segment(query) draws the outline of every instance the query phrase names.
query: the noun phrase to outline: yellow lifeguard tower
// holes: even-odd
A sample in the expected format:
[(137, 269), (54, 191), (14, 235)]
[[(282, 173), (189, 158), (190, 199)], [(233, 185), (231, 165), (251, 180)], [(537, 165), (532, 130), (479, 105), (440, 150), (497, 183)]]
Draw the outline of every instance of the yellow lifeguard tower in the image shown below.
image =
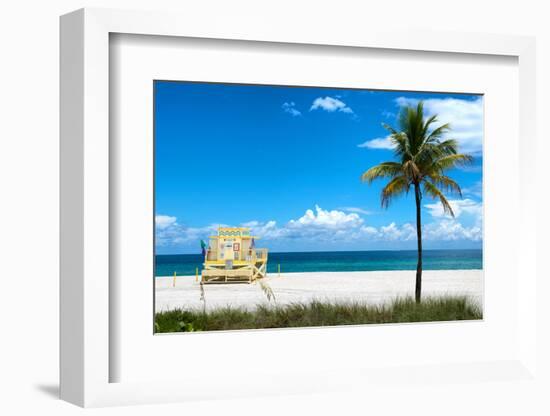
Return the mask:
[(257, 279), (265, 277), (266, 273), (268, 256), (268, 250), (264, 248), (255, 248), (255, 237), (250, 234), (250, 229), (246, 227), (218, 227), (218, 235), (214, 236), (210, 236), (210, 243), (208, 248), (205, 253), (204, 267), (202, 271), (202, 283), (218, 283), (241, 282), (251, 283)]

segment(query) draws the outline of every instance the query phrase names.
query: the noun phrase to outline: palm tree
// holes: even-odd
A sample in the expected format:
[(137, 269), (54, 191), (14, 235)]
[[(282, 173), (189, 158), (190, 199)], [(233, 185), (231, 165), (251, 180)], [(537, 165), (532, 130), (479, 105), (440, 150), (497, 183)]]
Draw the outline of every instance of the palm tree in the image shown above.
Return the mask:
[(431, 127), (437, 122), (437, 115), (424, 119), (423, 102), (419, 102), (417, 106), (407, 106), (402, 109), (398, 119), (399, 131), (387, 125), (382, 124), (390, 133), (390, 139), (395, 149), (395, 155), (398, 160), (381, 163), (369, 169), (361, 175), (361, 180), (370, 184), (377, 179), (386, 178), (390, 180), (381, 191), (381, 204), (383, 208), (387, 208), (392, 200), (403, 193), (408, 194), (412, 187), (414, 191), (416, 207), (416, 222), (418, 258), (417, 263), (415, 291), (415, 301), (420, 303), (421, 297), (422, 275), (422, 240), (421, 201), (424, 194), (439, 200), (445, 213), (450, 214), (454, 219), (454, 212), (443, 192), (448, 192), (457, 194), (462, 197), (460, 186), (452, 179), (445, 175), (445, 171), (460, 165), (469, 163), (474, 159), (470, 155), (458, 153), (458, 145), (456, 140), (442, 137), (452, 129), (448, 123), (435, 128)]

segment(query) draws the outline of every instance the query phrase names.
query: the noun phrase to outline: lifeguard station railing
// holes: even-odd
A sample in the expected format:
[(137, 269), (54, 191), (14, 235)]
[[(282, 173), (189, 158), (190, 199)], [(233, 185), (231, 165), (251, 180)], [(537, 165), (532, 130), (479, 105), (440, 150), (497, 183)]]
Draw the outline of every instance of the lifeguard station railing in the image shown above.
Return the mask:
[(253, 260), (256, 261), (267, 261), (268, 254), (268, 250), (266, 248), (263, 248), (259, 249), (254, 249), (252, 250), (253, 254)]
[[(239, 259), (242, 261), (255, 262), (266, 262), (268, 257), (268, 249), (264, 248), (258, 249), (253, 249), (246, 251), (242, 253), (242, 258)], [(210, 262), (220, 261), (224, 259), (218, 258), (218, 251), (214, 250), (207, 250), (206, 252), (205, 261)]]

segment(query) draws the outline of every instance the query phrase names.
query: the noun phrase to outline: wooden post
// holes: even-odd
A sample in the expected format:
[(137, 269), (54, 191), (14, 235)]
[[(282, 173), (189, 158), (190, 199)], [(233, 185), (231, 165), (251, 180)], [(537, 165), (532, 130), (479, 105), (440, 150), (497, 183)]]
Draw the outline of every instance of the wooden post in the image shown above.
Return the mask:
[(174, 270), (173, 281), (173, 287), (175, 287), (176, 283), (176, 273)]
[(198, 267), (196, 267), (196, 282), (198, 282)]

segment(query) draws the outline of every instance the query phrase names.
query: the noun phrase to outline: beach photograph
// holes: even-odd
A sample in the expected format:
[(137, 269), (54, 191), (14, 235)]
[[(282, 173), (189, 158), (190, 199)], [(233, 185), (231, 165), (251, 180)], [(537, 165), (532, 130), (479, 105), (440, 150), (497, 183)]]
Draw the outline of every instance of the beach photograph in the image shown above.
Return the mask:
[(168, 333), (452, 321), (483, 320), (483, 96), (476, 94), (174, 81), (154, 81), (154, 297), (155, 333)]

